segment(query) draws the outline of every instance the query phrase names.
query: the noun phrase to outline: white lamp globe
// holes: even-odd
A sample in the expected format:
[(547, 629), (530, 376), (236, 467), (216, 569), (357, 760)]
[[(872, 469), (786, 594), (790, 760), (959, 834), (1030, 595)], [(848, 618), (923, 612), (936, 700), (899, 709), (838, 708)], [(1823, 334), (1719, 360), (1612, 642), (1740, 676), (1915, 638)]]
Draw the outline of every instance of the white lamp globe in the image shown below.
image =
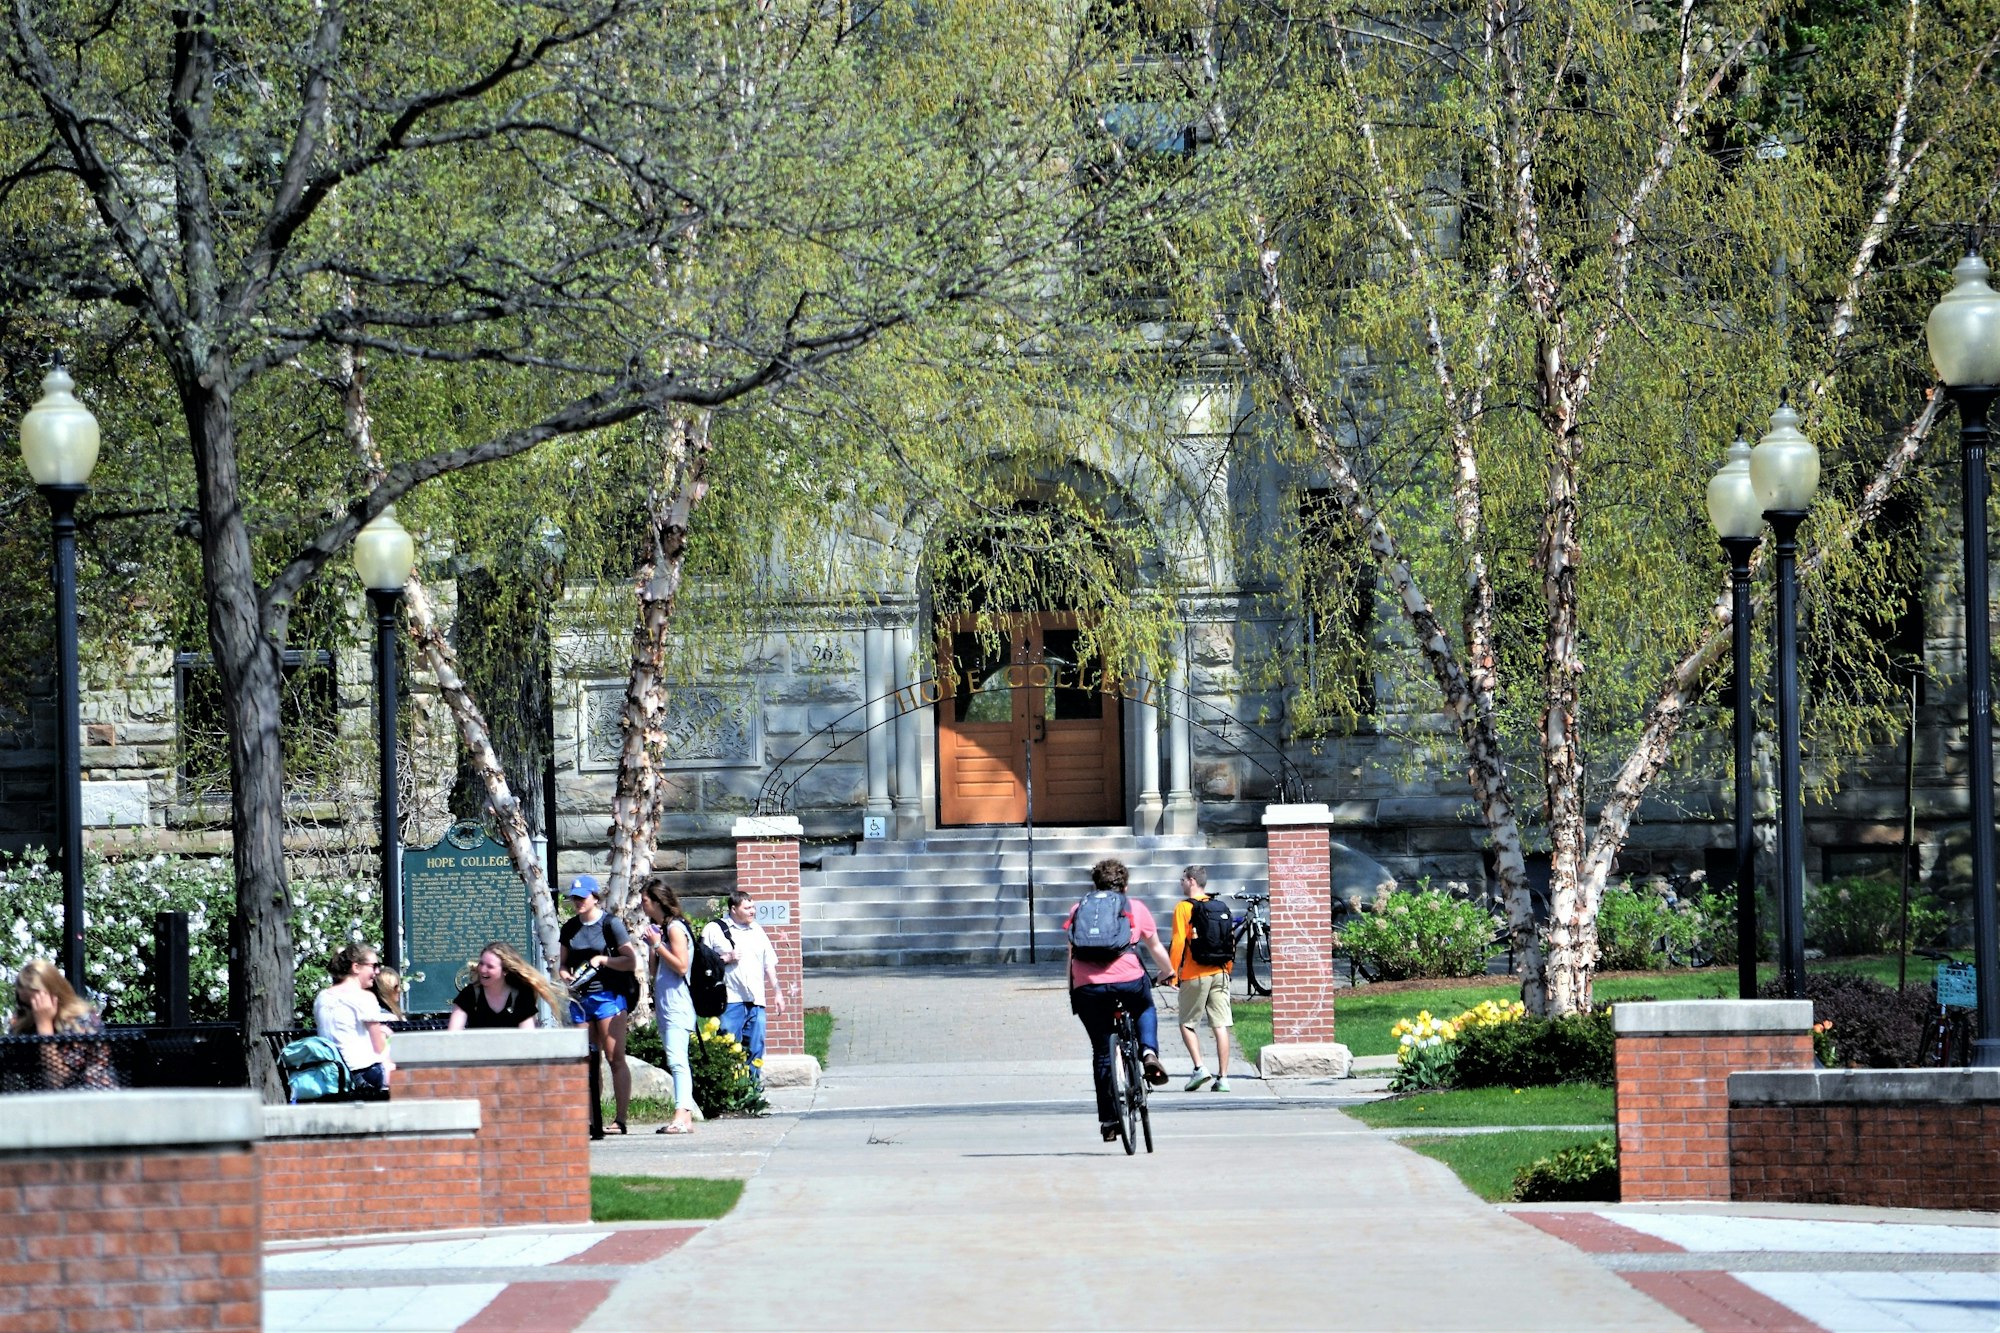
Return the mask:
[(415, 563), (414, 539), (397, 519), (392, 505), (358, 531), (353, 542), (353, 563), (365, 587), (375, 591), (400, 591), (407, 583)]
[(2000, 296), (1989, 284), (1991, 269), (1977, 253), (1967, 254), (1954, 269), (1955, 285), (1930, 312), (1926, 328), (1930, 354), (1940, 380), (1950, 387), (2000, 385)]
[(74, 382), (59, 359), (42, 381), (43, 397), (24, 415), (21, 425), (21, 451), (28, 471), (38, 486), (79, 486), (87, 484), (99, 454), (99, 426), (93, 414), (73, 395)]
[(1798, 428), (1799, 415), (1783, 401), (1771, 418), (1771, 426), (1752, 451), (1750, 463), (1751, 482), (1763, 512), (1799, 512), (1808, 509), (1817, 489), (1820, 468), (1817, 450)]
[(1740, 438), (1729, 446), (1725, 463), (1711, 479), (1707, 488), (1707, 507), (1713, 529), (1718, 537), (1724, 539), (1758, 537), (1764, 525), (1763, 510), (1751, 478), (1752, 447)]

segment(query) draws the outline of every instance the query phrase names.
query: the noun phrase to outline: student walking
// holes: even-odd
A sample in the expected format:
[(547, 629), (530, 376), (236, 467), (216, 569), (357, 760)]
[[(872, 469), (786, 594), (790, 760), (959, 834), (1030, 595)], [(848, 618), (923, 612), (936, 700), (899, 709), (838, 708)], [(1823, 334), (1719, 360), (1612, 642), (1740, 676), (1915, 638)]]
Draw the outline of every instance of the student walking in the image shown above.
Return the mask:
[[(1169, 952), (1178, 989), (1178, 1011), (1182, 1037), (1195, 1069), (1183, 1090), (1194, 1093), (1209, 1085), (1215, 1091), (1227, 1091), (1232, 1017), (1229, 986), (1234, 957), (1234, 920), (1227, 905), (1207, 892), (1207, 873), (1203, 866), (1188, 866), (1181, 877), (1183, 900), (1175, 905)], [(1198, 1026), (1205, 1017), (1212, 1031), (1216, 1050), (1216, 1068), (1213, 1079), (1202, 1063)]]
[(643, 936), (651, 948), (654, 968), (652, 980), (655, 1017), (662, 1040), (666, 1066), (672, 1077), (675, 1112), (672, 1121), (655, 1132), (680, 1136), (693, 1132), (694, 1095), (689, 1055), (689, 1042), (696, 1020), (688, 978), (693, 962), (693, 937), (676, 892), (661, 876), (651, 876), (642, 887), (641, 906), (648, 920)]
[(775, 948), (756, 921), (754, 899), (746, 890), (732, 890), (727, 911), (704, 926), (702, 940), (724, 960), (727, 1002), (720, 1021), (722, 1030), (739, 1040), (752, 1063), (752, 1072), (760, 1081), (765, 1042), (765, 1009), (767, 994), (778, 1013), (785, 1013), (785, 1001), (781, 990)]

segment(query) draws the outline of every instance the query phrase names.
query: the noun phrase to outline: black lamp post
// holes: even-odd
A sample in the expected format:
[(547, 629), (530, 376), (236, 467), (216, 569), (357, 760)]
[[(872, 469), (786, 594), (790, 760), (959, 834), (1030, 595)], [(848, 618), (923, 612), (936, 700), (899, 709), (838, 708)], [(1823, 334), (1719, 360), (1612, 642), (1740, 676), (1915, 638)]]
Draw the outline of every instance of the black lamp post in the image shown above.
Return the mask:
[(1752, 690), (1750, 560), (1760, 540), (1763, 519), (1750, 474), (1752, 447), (1740, 438), (1729, 447), (1727, 461), (1707, 487), (1707, 503), (1712, 525), (1730, 560), (1732, 600), (1732, 698), (1735, 786), (1734, 798), (1735, 882), (1740, 999), (1755, 999), (1757, 990), (1758, 939), (1753, 812), (1754, 792), (1752, 753), (1754, 726)]
[(397, 669), (396, 646), (401, 598), (414, 564), (414, 539), (398, 522), (391, 507), (356, 533), (352, 557), (374, 610), (376, 622), (375, 673), (379, 760), (379, 786), (383, 955), (391, 967), (402, 968), (406, 961), (402, 949), (397, 738)]
[(1782, 399), (1772, 423), (1751, 454), (1751, 479), (1766, 521), (1771, 525), (1777, 558), (1776, 691), (1779, 715), (1780, 785), (1779, 893), (1780, 901), (1780, 974), (1786, 996), (1804, 999), (1803, 812), (1800, 785), (1800, 741), (1796, 639), (1796, 536), (1818, 487), (1819, 463), (1816, 449), (1798, 429), (1798, 414)]
[(99, 428), (94, 416), (73, 396), (74, 383), (59, 357), (43, 382), (43, 396), (21, 420), (21, 446), (24, 462), (51, 510), (58, 655), (58, 763), (57, 804), (62, 837), (63, 919), (62, 972), (75, 990), (85, 990), (80, 741), (80, 690), (76, 592), (75, 507), (84, 494), (99, 451)]
[(1990, 676), (1990, 608), (1986, 542), (1988, 412), (2000, 388), (2000, 296), (1989, 286), (1990, 267), (1974, 252), (1955, 266), (1956, 285), (1932, 310), (1926, 327), (1931, 355), (1948, 397), (1958, 405), (1961, 424), (1963, 527), (1965, 581), (1964, 630), (1967, 665), (1968, 738), (1977, 1010), (1978, 1024), (1972, 1056), (1974, 1066), (2000, 1066), (2000, 941), (1996, 941), (1994, 819)]

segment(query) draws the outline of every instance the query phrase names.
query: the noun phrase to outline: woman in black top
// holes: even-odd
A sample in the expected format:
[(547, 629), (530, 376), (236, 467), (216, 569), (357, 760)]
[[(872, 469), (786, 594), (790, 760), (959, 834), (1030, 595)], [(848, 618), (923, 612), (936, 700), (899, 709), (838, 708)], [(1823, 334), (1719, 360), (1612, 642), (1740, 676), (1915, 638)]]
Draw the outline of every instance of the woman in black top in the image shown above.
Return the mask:
[(449, 1030), (493, 1028), (530, 1028), (535, 1026), (538, 1000), (550, 1005), (553, 1011), (559, 1000), (546, 976), (527, 963), (515, 949), (496, 940), (483, 948), (474, 969), (474, 979), (460, 990), (453, 1002)]

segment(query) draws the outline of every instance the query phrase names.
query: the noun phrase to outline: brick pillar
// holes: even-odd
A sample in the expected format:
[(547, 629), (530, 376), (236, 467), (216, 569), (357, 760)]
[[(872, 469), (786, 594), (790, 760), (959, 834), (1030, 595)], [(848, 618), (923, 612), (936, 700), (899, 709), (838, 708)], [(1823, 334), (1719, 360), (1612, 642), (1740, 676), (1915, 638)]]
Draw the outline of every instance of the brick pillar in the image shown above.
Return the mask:
[(799, 845), (803, 830), (800, 821), (794, 816), (760, 816), (737, 818), (732, 832), (736, 840), (736, 885), (751, 894), (757, 903), (760, 922), (775, 949), (785, 1010), (780, 1014), (773, 1003), (766, 1003), (766, 1055), (801, 1056), (805, 1053), (803, 1016), (802, 939)]
[(1273, 1044), (1329, 1044), (1335, 1040), (1334, 980), (1332, 950), (1329, 830), (1332, 815), (1325, 804), (1268, 806), (1262, 820), (1267, 831), (1270, 900)]
[(1622, 1201), (1730, 1199), (1729, 1076), (1736, 1072), (1811, 1069), (1814, 1060), (1811, 1039), (1812, 1005), (1806, 1000), (1715, 1000), (1614, 1004), (1613, 1023), (1616, 1034), (1617, 1116)]

